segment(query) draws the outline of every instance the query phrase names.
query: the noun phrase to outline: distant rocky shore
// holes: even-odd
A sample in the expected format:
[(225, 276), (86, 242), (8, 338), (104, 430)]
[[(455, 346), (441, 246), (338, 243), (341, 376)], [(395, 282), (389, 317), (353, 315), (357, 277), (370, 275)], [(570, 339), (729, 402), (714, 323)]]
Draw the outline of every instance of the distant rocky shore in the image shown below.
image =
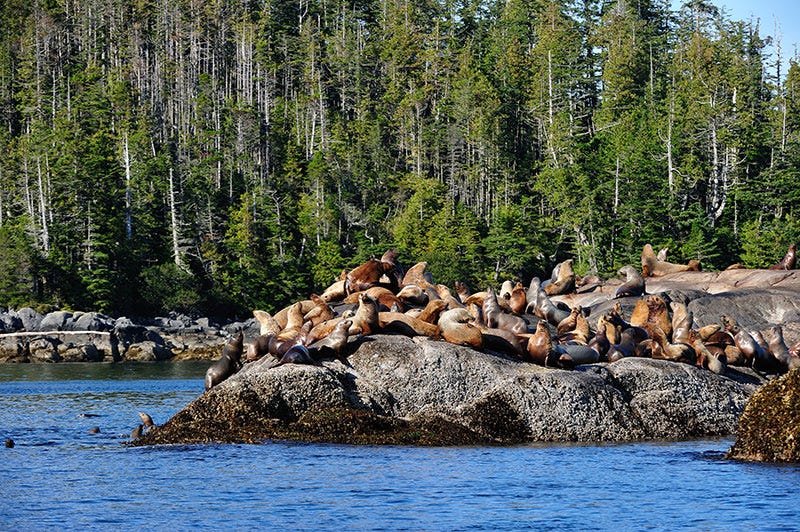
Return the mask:
[(258, 324), (254, 318), (241, 322), (232, 322), (220, 325), (207, 318), (194, 319), (174, 313), (167, 317), (134, 320), (126, 317), (114, 318), (95, 312), (54, 311), (43, 315), (30, 308), (0, 310), (0, 362), (22, 363), (33, 362), (108, 362), (186, 360), (212, 360), (219, 357), (223, 345), (231, 335), (243, 330), (249, 338), (258, 335)]

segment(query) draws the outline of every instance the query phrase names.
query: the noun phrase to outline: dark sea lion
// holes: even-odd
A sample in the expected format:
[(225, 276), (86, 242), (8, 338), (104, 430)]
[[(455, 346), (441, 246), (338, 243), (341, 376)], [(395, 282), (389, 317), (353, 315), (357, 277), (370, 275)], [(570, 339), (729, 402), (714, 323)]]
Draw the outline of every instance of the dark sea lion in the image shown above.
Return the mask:
[(779, 325), (772, 325), (767, 330), (767, 335), (769, 351), (772, 355), (780, 364), (782, 371), (786, 371), (800, 367), (800, 359), (795, 358), (790, 356), (788, 347), (784, 341), (782, 327)]
[(503, 329), (493, 328), (481, 328), (483, 348), (510, 354), (520, 358), (524, 356), (525, 350), (522, 345), (518, 336), (511, 332)]
[(143, 434), (143, 426), (142, 424), (138, 424), (136, 428), (133, 429), (130, 435), (130, 438), (135, 440), (136, 439), (140, 438)]
[(15, 444), (14, 440), (10, 438), (6, 438), (5, 441), (5, 447), (8, 448), (12, 448), (16, 445)]
[(606, 330), (607, 326), (604, 324), (598, 327), (594, 337), (590, 341), (587, 346), (597, 351), (600, 360), (607, 360), (607, 354), (611, 346), (611, 344), (607, 336)]
[(466, 283), (459, 281), (455, 281), (454, 285), (457, 297), (460, 300), (462, 304), (466, 303), (466, 300), (472, 293), (469, 287)]
[(780, 262), (776, 264), (769, 267), (769, 270), (791, 270), (795, 268), (796, 264), (796, 248), (795, 244), (791, 244), (788, 249), (786, 254)]
[(585, 345), (568, 344), (564, 345), (556, 345), (556, 350), (559, 355), (558, 360), (558, 365), (564, 369), (572, 369), (576, 366), (595, 363), (599, 361), (599, 355), (597, 351)]
[(624, 283), (618, 287), (615, 293), (615, 298), (633, 296), (639, 296), (645, 294), (645, 279), (638, 270), (631, 266), (627, 265), (619, 269), (617, 274), (621, 276), (623, 275), (627, 278)]
[(281, 358), (278, 363), (278, 365), (291, 364), (316, 365), (316, 361), (311, 356), (308, 349), (304, 346), (299, 344), (291, 347)]
[(405, 273), (405, 269), (399, 261), (399, 255), (395, 248), (389, 248), (382, 256), (380, 260), (385, 265), (389, 265), (389, 272), (385, 274), (388, 276), (390, 288), (397, 290), (402, 284)]
[(549, 298), (543, 290), (538, 290), (534, 312), (534, 313), (538, 318), (543, 319), (552, 325), (556, 326), (565, 318), (570, 314), (570, 310), (563, 309)]
[(238, 371), (241, 367), (241, 358), (243, 350), (243, 333), (239, 332), (236, 336), (223, 346), (221, 358), (217, 361), (207, 370), (205, 378), (205, 387), (206, 391), (217, 385)]
[(540, 289), (541, 283), (540, 279), (537, 277), (533, 277), (531, 280), (528, 288), (526, 294), (527, 306), (526, 304), (525, 312), (530, 314), (534, 314), (536, 307), (538, 295)]
[(492, 287), (488, 287), (486, 291), (487, 295), (482, 306), (483, 319), (486, 326), (490, 328), (500, 328), (505, 329), (517, 334), (527, 333), (527, 322), (521, 317), (506, 312), (500, 305)]
[(248, 344), (246, 350), (246, 355), (245, 360), (248, 362), (252, 362), (258, 360), (269, 353), (269, 349), (270, 341), (275, 338), (275, 334), (263, 334), (253, 339), (253, 341)]

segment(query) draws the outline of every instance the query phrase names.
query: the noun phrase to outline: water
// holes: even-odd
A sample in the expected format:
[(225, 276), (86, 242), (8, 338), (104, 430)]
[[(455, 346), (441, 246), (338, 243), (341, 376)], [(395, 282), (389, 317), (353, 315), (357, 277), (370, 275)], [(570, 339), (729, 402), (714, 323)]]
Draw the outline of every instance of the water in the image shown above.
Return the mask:
[[(799, 530), (798, 492), (800, 488), (800, 466), (751, 464), (722, 460), (731, 439), (610, 445), (539, 445), (508, 447), (427, 448), (329, 445), (271, 442), (261, 445), (205, 445), (134, 448), (124, 445), (142, 410), (161, 423), (203, 391), (202, 377), (209, 363), (0, 365), (0, 439), (13, 438), (15, 448), (0, 448), (0, 526), (1, 530), (84, 529), (114, 529), (125, 526), (145, 530), (361, 529), (462, 530), (466, 529), (761, 530)], [(89, 434), (92, 427), (100, 427), (100, 434)]]

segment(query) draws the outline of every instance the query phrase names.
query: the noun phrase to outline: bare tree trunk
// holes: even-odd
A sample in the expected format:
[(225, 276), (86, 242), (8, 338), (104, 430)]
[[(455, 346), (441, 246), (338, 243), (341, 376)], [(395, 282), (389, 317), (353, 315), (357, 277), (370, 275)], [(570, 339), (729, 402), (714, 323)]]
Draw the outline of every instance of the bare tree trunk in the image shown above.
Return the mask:
[(37, 169), (40, 215), (42, 230), (41, 237), (42, 243), (42, 247), (45, 253), (50, 252), (49, 233), (47, 219), (47, 209), (48, 211), (47, 203), (45, 199), (45, 193), (43, 185), (41, 162), (40, 158), (37, 158)]
[(131, 166), (129, 152), (129, 144), (127, 131), (123, 136), (123, 162), (125, 169), (126, 186), (125, 199), (125, 222), (126, 236), (129, 241), (132, 237), (132, 204), (131, 200), (132, 196), (131, 187)]
[(172, 238), (173, 256), (175, 265), (183, 270), (184, 267), (180, 253), (179, 242), (178, 219), (176, 208), (175, 190), (174, 186), (173, 169), (170, 167), (169, 174), (169, 198), (170, 214), (172, 233)]

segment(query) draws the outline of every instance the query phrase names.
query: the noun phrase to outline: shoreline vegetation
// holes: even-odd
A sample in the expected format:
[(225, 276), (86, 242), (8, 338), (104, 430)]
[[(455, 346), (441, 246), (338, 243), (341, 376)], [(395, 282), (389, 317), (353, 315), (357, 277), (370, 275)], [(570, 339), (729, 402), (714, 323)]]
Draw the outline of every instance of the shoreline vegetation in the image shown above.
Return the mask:
[(541, 277), (571, 256), (578, 274), (607, 277), (636, 260), (643, 241), (667, 249), (676, 262), (700, 261), (708, 271), (734, 264), (763, 269), (800, 237), (797, 185), (800, 165), (800, 66), (779, 40), (764, 34), (766, 21), (734, 20), (713, 2), (691, 0), (673, 12), (668, 2), (481, 1), (464, 3), (387, 1), (143, 2), (61, 0), (47, 3), (4, 2), (0, 15), (0, 305), (16, 308), (92, 310), (115, 316), (164, 316), (171, 310), (188, 315), (248, 317), (254, 308), (273, 313), (389, 247), (425, 263), (439, 282), (487, 286), (504, 279)]

